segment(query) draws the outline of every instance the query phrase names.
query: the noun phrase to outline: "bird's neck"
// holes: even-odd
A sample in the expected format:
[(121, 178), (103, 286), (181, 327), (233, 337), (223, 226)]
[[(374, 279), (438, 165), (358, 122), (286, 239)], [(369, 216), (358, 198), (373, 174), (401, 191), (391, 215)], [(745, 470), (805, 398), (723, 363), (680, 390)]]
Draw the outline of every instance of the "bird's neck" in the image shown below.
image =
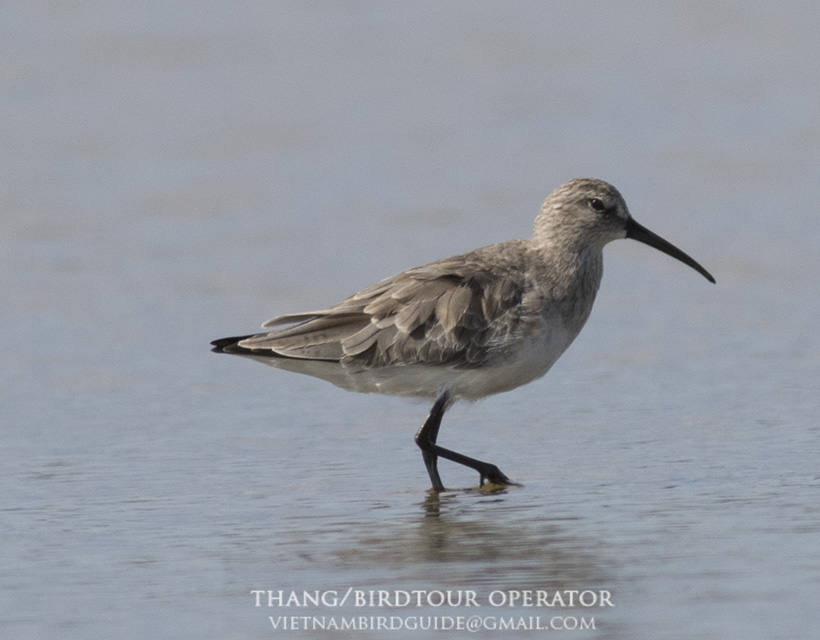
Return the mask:
[(580, 330), (590, 313), (602, 278), (603, 266), (603, 259), (601, 247), (587, 246), (577, 249), (565, 245), (561, 247), (540, 246), (536, 252), (536, 259), (540, 262), (538, 286), (544, 297), (553, 303), (566, 322), (577, 326), (576, 330)]
[(576, 291), (580, 288), (597, 290), (602, 276), (603, 262), (602, 247), (581, 242), (572, 242), (571, 238), (558, 236), (544, 236), (533, 238), (533, 252), (541, 267), (538, 271), (546, 278), (544, 283), (558, 296), (565, 295), (572, 291)]

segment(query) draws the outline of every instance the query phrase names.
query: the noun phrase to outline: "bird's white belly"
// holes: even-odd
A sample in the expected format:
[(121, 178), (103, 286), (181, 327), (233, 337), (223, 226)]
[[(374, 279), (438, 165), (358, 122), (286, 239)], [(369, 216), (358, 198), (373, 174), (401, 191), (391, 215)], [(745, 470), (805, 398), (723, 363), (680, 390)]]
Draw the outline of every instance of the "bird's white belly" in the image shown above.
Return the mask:
[(475, 399), (516, 388), (541, 377), (548, 371), (571, 343), (575, 336), (561, 327), (547, 333), (522, 340), (520, 347), (501, 362), (489, 363), (484, 367), (456, 372), (451, 379), (451, 392), (456, 398)]
[[(435, 397), (448, 390), (454, 399), (460, 398), (474, 400), (490, 395), (510, 390), (539, 378), (546, 373), (574, 339), (575, 335), (561, 328), (540, 335), (522, 339), (517, 349), (503, 358), (487, 362), (482, 366), (470, 368), (460, 368), (443, 365), (402, 365), (375, 370), (357, 372), (348, 376), (348, 382), (357, 379), (357, 389), (394, 395), (425, 397)], [(371, 389), (362, 389), (367, 385)]]
[(337, 363), (283, 358), (255, 358), (267, 364), (324, 379), (336, 385), (351, 391), (414, 397), (436, 397), (448, 390), (452, 397), (473, 400), (513, 389), (543, 376), (571, 343), (577, 334), (557, 324), (529, 336), (517, 338), (515, 348), (508, 347), (500, 354), (475, 367), (463, 368), (442, 364), (401, 364), (382, 368), (360, 369), (345, 367)]

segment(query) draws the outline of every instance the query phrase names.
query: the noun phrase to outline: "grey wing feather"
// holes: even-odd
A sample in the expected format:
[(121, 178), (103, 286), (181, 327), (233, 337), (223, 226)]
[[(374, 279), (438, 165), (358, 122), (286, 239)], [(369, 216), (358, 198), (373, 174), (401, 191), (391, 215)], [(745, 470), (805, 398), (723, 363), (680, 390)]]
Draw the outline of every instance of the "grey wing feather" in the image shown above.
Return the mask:
[(463, 367), (478, 366), (484, 361), (498, 336), (511, 330), (520, 319), (519, 304), (524, 293), (525, 282), (520, 270), (509, 266), (489, 268), (482, 264), (465, 260), (468, 256), (458, 257), (412, 269), (367, 287), (327, 310), (281, 316), (264, 323), (264, 327), (283, 327), (273, 331), (244, 339), (238, 345), (259, 355), (338, 361), (342, 364), (364, 368), (417, 363), (448, 364)]

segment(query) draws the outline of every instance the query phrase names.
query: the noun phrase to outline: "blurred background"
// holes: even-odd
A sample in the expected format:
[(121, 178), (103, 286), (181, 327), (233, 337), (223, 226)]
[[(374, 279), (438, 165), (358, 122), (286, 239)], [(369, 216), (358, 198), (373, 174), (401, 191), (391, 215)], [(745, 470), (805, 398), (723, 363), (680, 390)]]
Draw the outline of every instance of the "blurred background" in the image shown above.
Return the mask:
[[(3, 536), (0, 621), (4, 638), (269, 637), (271, 611), (253, 607), (252, 589), (516, 589), (609, 589), (616, 607), (596, 612), (596, 631), (572, 632), (574, 638), (811, 638), (817, 633), (820, 563), (817, 392), (820, 381), (817, 184), (820, 153), (820, 8), (816, 3), (646, 2), (191, 2), (5, 2), (0, 7), (0, 320), (5, 340), (0, 371), (0, 530)], [(589, 176), (609, 180), (622, 191), (635, 218), (694, 257), (716, 276), (716, 287), (668, 257), (631, 241), (607, 246), (605, 279), (588, 327), (545, 379), (513, 392), (452, 410), (442, 428), (441, 444), (496, 464), (525, 487), (492, 496), (462, 490), (430, 498), (426, 474), (412, 437), (429, 409), (426, 404), (346, 393), (323, 382), (209, 353), (210, 339), (251, 332), (273, 315), (328, 306), (363, 286), (405, 268), (505, 239), (527, 236), (543, 197), (566, 179)], [(460, 489), (478, 484), (469, 470), (442, 463), (444, 483)], [(336, 637), (383, 637), (369, 630)]]

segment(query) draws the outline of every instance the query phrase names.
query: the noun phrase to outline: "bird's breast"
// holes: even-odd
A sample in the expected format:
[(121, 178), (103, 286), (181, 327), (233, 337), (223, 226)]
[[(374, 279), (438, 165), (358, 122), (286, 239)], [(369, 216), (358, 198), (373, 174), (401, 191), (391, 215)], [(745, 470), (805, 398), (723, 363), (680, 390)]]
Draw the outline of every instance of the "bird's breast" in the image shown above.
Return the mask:
[(543, 326), (541, 331), (533, 332), (516, 340), (514, 348), (509, 347), (489, 358), (481, 367), (455, 372), (450, 384), (451, 392), (454, 396), (469, 399), (476, 399), (516, 388), (542, 377), (553, 365), (575, 338), (578, 332), (569, 329), (561, 323), (556, 323), (549, 326)]

